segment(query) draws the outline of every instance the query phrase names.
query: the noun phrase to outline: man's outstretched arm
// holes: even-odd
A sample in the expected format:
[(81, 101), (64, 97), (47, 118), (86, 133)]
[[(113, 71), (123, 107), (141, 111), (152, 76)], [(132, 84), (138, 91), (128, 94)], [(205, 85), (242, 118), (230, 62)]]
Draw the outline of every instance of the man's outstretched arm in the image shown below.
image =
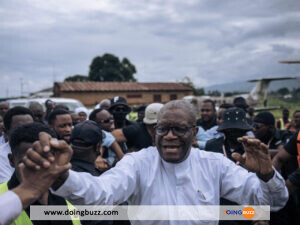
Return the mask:
[[(99, 177), (92, 176), (87, 173), (78, 173), (70, 170), (64, 173), (56, 180), (52, 186), (52, 190), (54, 193), (67, 199), (72, 203), (77, 204), (117, 204), (127, 200), (136, 188), (137, 180), (136, 162), (132, 156), (128, 155), (121, 160), (115, 167)], [(53, 164), (58, 166), (67, 164), (71, 157), (70, 146), (63, 141), (59, 141), (50, 139), (47, 143), (46, 140), (31, 151), (27, 151), (26, 158), (24, 162), (26, 166), (32, 169), (37, 169), (41, 167), (48, 167)]]

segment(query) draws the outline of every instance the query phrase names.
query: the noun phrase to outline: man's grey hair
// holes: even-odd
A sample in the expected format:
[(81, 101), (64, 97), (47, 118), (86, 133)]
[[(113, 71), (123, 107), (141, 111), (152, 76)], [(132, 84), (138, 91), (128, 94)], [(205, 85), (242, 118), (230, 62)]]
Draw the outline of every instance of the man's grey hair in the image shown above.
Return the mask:
[(196, 125), (196, 115), (193, 109), (192, 108), (191, 104), (183, 100), (174, 100), (165, 104), (161, 109), (158, 114), (158, 121), (162, 113), (166, 110), (172, 110), (180, 108), (181, 109), (185, 111), (189, 116), (189, 121), (192, 125)]

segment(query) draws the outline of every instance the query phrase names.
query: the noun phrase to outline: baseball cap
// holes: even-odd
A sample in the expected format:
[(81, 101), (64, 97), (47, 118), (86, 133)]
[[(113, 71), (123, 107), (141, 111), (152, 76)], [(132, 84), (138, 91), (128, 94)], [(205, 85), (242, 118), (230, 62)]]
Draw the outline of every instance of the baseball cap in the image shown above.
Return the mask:
[[(101, 141), (102, 141), (102, 131), (101, 129), (95, 121), (87, 120), (80, 123), (76, 124), (72, 132), (71, 136), (70, 141), (73, 145), (84, 146), (88, 146), (95, 145)], [(83, 143), (79, 142), (76, 142), (76, 140), (80, 140), (84, 142)]]
[(158, 113), (163, 106), (163, 104), (159, 103), (153, 103), (149, 105), (148, 105), (145, 110), (145, 116), (143, 120), (144, 123), (147, 124), (153, 124), (157, 123), (157, 117)]
[(111, 102), (109, 109), (110, 110), (111, 110), (117, 106), (120, 105), (126, 106), (127, 110), (130, 111), (131, 111), (131, 108), (129, 107), (125, 98), (118, 96), (116, 96), (110, 100), (110, 104)]
[(253, 122), (261, 123), (267, 125), (273, 125), (274, 127), (275, 123), (275, 119), (272, 113), (268, 112), (261, 112), (255, 116), (253, 120)]
[(236, 97), (233, 102), (234, 106), (244, 109), (244, 110), (248, 108), (249, 106), (246, 101), (245, 98), (241, 97)]

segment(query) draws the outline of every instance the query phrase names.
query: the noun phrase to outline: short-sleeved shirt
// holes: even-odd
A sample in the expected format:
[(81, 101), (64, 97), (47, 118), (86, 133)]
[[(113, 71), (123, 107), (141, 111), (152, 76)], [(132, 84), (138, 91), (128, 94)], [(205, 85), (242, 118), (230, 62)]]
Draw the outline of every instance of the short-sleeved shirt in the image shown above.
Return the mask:
[(281, 145), (285, 145), (290, 139), (293, 134), (292, 132), (286, 130), (282, 130), (276, 129), (275, 133), (270, 143), (269, 144), (269, 149), (276, 149)]
[(124, 127), (122, 130), (124, 135), (127, 140), (127, 144), (128, 148), (135, 148), (136, 150), (140, 150), (147, 147), (152, 146), (152, 138), (148, 132), (144, 123), (136, 123), (136, 124), (129, 126)]
[(216, 124), (217, 126), (216, 118), (213, 122), (209, 123), (205, 122), (205, 121), (200, 118), (200, 119), (197, 120), (197, 126), (201, 126), (205, 131), (215, 126)]
[(102, 146), (104, 146), (108, 148), (112, 145), (115, 140), (114, 136), (109, 132), (103, 130), (102, 133), (103, 131), (104, 135), (102, 142)]

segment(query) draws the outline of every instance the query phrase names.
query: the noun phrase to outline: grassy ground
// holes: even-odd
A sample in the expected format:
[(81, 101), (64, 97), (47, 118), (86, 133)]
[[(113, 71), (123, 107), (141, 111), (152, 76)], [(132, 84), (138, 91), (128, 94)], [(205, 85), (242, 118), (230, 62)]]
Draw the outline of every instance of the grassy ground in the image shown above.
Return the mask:
[[(267, 105), (270, 106), (280, 106), (283, 108), (287, 108), (290, 112), (290, 118), (292, 118), (292, 114), (293, 114), (295, 110), (300, 110), (300, 99), (286, 100), (282, 99), (280, 96), (276, 95), (268, 95), (268, 100)], [(282, 109), (277, 109), (279, 110), (271, 110), (270, 112), (274, 115), (276, 119), (278, 119), (282, 117)], [(263, 105), (259, 106), (262, 107), (262, 106)]]

